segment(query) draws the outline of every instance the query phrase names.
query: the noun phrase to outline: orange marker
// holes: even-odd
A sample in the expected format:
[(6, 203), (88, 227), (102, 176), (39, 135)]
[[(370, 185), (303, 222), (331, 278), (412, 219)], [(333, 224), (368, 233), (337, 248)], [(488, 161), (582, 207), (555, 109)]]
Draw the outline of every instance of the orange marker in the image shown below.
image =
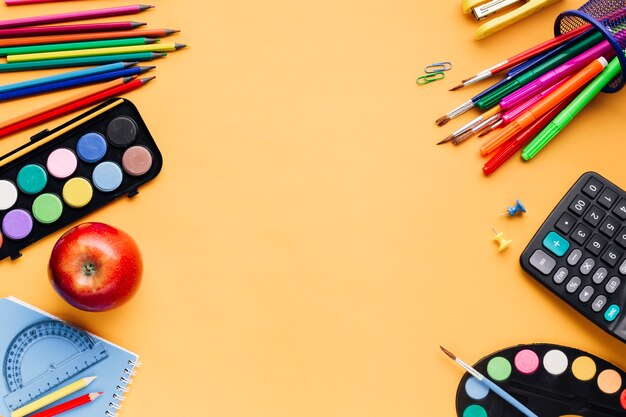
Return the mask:
[(508, 125), (496, 136), (483, 145), (480, 149), (482, 155), (487, 155), (512, 138), (518, 133), (527, 127), (559, 103), (578, 90), (584, 85), (600, 73), (608, 64), (606, 58), (600, 57), (592, 62), (569, 79), (548, 96), (540, 101)]

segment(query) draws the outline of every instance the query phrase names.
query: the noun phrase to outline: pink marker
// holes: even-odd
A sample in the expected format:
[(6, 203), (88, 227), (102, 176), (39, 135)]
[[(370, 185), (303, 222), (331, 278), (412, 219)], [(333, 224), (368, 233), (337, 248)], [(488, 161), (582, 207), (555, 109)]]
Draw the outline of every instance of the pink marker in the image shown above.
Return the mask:
[(507, 111), (502, 115), (501, 119), (505, 125), (514, 120), (520, 115), (530, 108), (535, 104), (550, 94), (569, 79), (569, 76), (564, 79), (558, 82), (554, 85), (534, 96), (528, 100), (512, 108)]

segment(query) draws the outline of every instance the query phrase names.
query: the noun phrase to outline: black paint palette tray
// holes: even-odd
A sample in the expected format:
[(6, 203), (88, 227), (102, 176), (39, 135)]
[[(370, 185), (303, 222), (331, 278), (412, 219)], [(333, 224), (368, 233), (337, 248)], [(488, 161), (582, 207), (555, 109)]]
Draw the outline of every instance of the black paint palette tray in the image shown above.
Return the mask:
[(46, 236), (70, 225), (86, 215), (122, 196), (132, 197), (138, 193), (138, 187), (157, 176), (162, 168), (162, 156), (153, 138), (135, 106), (128, 99), (114, 98), (51, 130), (45, 130), (32, 137), (30, 142), (0, 157), (0, 260), (9, 257), (16, 260), (24, 248)]
[[(508, 348), (494, 353), (480, 360), (473, 366), (476, 370), (494, 382), (540, 417), (578, 416), (591, 417), (626, 417), (626, 373), (610, 363), (596, 356), (578, 349), (551, 344), (528, 344)], [(456, 402), (457, 416), (462, 417), (523, 417), (523, 414), (486, 387), (474, 377), (466, 373), (463, 377), (457, 391)]]

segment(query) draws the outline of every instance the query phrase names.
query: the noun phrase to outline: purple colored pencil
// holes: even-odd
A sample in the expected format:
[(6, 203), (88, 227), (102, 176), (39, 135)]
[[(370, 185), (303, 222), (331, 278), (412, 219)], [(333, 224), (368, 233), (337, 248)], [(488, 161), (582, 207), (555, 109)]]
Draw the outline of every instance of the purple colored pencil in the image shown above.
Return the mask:
[(122, 21), (120, 22), (92, 23), (71, 25), (53, 26), (43, 26), (19, 28), (0, 29), (0, 38), (26, 37), (37, 36), (43, 36), (69, 34), (90, 33), (98, 32), (121, 31), (131, 30), (146, 24), (142, 22)]
[(14, 28), (38, 25), (53, 24), (58, 23), (109, 17), (124, 15), (135, 14), (154, 7), (149, 5), (131, 5), (129, 6), (121, 6), (109, 8), (71, 12), (58, 14), (28, 17), (0, 21), (0, 29)]

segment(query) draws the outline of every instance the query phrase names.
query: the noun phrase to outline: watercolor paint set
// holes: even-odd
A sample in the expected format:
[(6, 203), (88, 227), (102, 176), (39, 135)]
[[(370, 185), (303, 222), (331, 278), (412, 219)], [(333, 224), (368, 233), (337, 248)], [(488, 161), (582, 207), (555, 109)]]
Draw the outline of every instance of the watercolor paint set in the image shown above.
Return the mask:
[(44, 237), (69, 225), (95, 210), (124, 195), (131, 197), (138, 193), (138, 187), (157, 176), (162, 168), (162, 156), (153, 138), (135, 106), (128, 100), (115, 97), (52, 130), (45, 130), (32, 137), (30, 142), (0, 157), (0, 260), (8, 257), (15, 259), (21, 256), (21, 250)]
[[(573, 348), (550, 344), (531, 344), (512, 347), (494, 353), (480, 360), (474, 368), (513, 396), (536, 414), (543, 417), (577, 416), (594, 417), (613, 417), (626, 416), (626, 373), (610, 363), (592, 354)], [(517, 417), (523, 415), (471, 375), (466, 372), (459, 385), (456, 398), (456, 409), (459, 417)]]

